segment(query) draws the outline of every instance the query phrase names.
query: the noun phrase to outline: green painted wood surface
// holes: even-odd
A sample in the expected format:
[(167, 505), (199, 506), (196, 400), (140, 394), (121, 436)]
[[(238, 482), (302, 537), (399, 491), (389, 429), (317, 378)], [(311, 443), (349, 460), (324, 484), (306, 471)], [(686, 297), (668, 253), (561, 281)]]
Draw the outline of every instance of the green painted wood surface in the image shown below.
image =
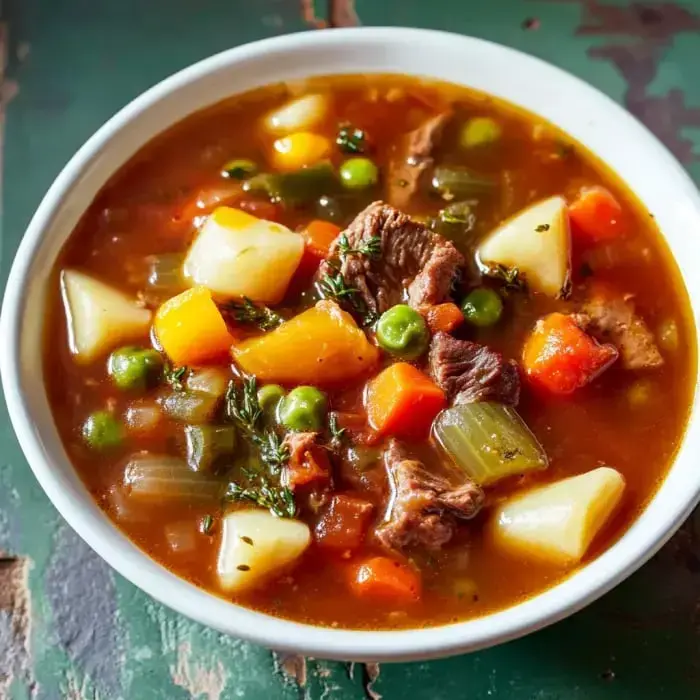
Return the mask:
[[(275, 656), (267, 650), (210, 631), (158, 605), (109, 569), (61, 520), (33, 478), (17, 446), (3, 405), (0, 415), (0, 554), (0, 645), (0, 698), (168, 700), (203, 698), (207, 700), (299, 698), (334, 700), (379, 695), (386, 699), (496, 698), (506, 700), (697, 698), (700, 694), (700, 516), (697, 512), (670, 544), (635, 576), (583, 612), (540, 633), (496, 649), (443, 661), (383, 666), (368, 695), (367, 685), (377, 668)], [(4, 132), (3, 197), (0, 244), (0, 273), (4, 281), (23, 229), (53, 178), (80, 144), (119, 107), (168, 74), (202, 57), (245, 41), (308, 28), (314, 19), (328, 19), (324, 1), (266, 0), (6, 0), (1, 9), (9, 65), (0, 98), (6, 109)], [(680, 158), (697, 181), (700, 177), (700, 1), (635, 3), (606, 0), (493, 0), (489, 3), (452, 0), (356, 0), (355, 11), (361, 23), (423, 26), (467, 33), (514, 46), (552, 62), (596, 85), (642, 118)], [(335, 23), (353, 22), (352, 2), (336, 3)]]

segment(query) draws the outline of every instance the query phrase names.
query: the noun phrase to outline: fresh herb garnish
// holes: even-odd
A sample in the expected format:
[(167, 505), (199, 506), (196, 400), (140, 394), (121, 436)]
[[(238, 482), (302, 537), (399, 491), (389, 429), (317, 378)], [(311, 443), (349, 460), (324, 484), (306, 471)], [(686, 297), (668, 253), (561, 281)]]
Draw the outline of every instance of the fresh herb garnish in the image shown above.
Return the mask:
[(281, 518), (294, 518), (297, 509), (292, 491), (287, 486), (273, 486), (264, 475), (256, 475), (247, 487), (243, 487), (236, 482), (230, 482), (223, 500), (232, 501), (246, 501), (268, 509), (275, 515)]
[(362, 298), (358, 289), (347, 285), (340, 271), (336, 268), (332, 268), (333, 271), (328, 273), (321, 278), (317, 284), (318, 290), (322, 297), (328, 299), (333, 299), (339, 302), (344, 302), (351, 307), (352, 311), (356, 313), (362, 318), (362, 322), (365, 326), (373, 324), (377, 319), (377, 314), (368, 307)]
[(210, 534), (214, 523), (214, 519), (212, 515), (207, 514), (202, 518), (201, 525), (201, 530), (203, 534)]
[(245, 379), (241, 388), (232, 380), (229, 384), (226, 392), (225, 403), (225, 409), (227, 417), (238, 424), (239, 428), (243, 431), (251, 442), (259, 448), (261, 458), (270, 469), (271, 473), (277, 475), (289, 459), (289, 450), (274, 430), (264, 425), (263, 414), (258, 401), (256, 380), (253, 376)]
[(341, 127), (336, 138), (336, 143), (342, 152), (347, 153), (360, 154), (365, 152), (367, 145), (367, 137), (364, 131), (347, 124)]
[(370, 259), (377, 259), (381, 254), (381, 240), (380, 236), (372, 236), (367, 239), (362, 241), (359, 247), (353, 248), (350, 244), (346, 234), (343, 233), (339, 236), (337, 249), (341, 260), (348, 255), (358, 255), (366, 257)]
[(472, 204), (466, 200), (461, 202), (456, 202), (443, 209), (439, 213), (439, 218), (443, 223), (452, 224), (461, 224), (468, 225), (470, 229), (474, 224), (476, 218), (472, 210)]
[(173, 390), (180, 392), (185, 391), (185, 386), (184, 382), (189, 374), (190, 371), (188, 367), (184, 366), (177, 368), (167, 362), (163, 369), (163, 377), (166, 383), (170, 385)]
[(488, 266), (484, 272), (485, 275), (502, 283), (502, 287), (505, 293), (523, 291), (526, 289), (526, 281), (520, 270), (516, 267), (509, 267), (499, 263)]
[(256, 163), (248, 159), (235, 159), (227, 162), (222, 168), (221, 173), (222, 177), (238, 180), (245, 180), (257, 174), (258, 170)]
[(547, 224), (540, 224), (535, 227), (536, 232), (545, 232), (549, 230), (551, 225)]
[(252, 300), (247, 297), (243, 297), (241, 302), (228, 302), (221, 306), (223, 310), (229, 312), (234, 320), (240, 323), (254, 324), (262, 330), (270, 330), (281, 324), (283, 320), (280, 315), (268, 307), (263, 305), (256, 305)]
[(337, 449), (347, 438), (347, 428), (341, 428), (338, 424), (338, 418), (337, 413), (331, 412), (329, 416), (328, 424), (331, 437), (330, 444)]

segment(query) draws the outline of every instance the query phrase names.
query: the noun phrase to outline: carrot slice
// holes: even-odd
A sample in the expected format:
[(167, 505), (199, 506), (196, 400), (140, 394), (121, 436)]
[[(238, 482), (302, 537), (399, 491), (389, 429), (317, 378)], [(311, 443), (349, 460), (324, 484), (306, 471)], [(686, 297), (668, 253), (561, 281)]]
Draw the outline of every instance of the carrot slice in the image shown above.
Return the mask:
[(569, 214), (573, 227), (573, 231), (577, 240), (594, 243), (612, 239), (624, 232), (624, 215), (622, 207), (612, 193), (605, 188), (600, 186), (582, 188), (577, 198), (569, 207)]
[(342, 494), (337, 494), (332, 497), (331, 503), (318, 522), (315, 533), (318, 544), (324, 548), (339, 551), (344, 551), (356, 549), (361, 545), (374, 508), (373, 504), (367, 500)]
[(365, 398), (365, 403), (370, 426), (382, 435), (391, 434), (407, 438), (420, 439), (427, 436), (434, 418), (446, 406), (446, 398), (444, 392), (424, 374), (409, 363), (396, 363), (389, 366), (368, 383)]
[(331, 245), (341, 231), (341, 228), (334, 224), (323, 220), (312, 220), (301, 233), (306, 243), (306, 247), (308, 251), (320, 260), (325, 259), (329, 255)]
[(464, 322), (464, 315), (458, 306), (453, 303), (444, 303), (437, 305), (428, 307), (425, 315), (426, 321), (431, 333), (444, 332), (449, 333)]
[(212, 298), (210, 290), (202, 286), (197, 286), (170, 299), (159, 308), (155, 316), (154, 327), (156, 336), (163, 349), (173, 363), (180, 365), (203, 363), (225, 357), (233, 343), (233, 339), (222, 316)]
[(417, 602), (420, 598), (421, 592), (421, 579), (417, 572), (409, 566), (389, 557), (377, 556), (364, 561), (352, 570), (351, 585), (352, 590), (358, 597), (401, 604)]
[(523, 352), (523, 364), (526, 375), (536, 384), (556, 394), (568, 394), (590, 382), (613, 363), (618, 358), (618, 352), (614, 345), (598, 343), (578, 326), (571, 317), (560, 313), (553, 313), (539, 320), (525, 344)]

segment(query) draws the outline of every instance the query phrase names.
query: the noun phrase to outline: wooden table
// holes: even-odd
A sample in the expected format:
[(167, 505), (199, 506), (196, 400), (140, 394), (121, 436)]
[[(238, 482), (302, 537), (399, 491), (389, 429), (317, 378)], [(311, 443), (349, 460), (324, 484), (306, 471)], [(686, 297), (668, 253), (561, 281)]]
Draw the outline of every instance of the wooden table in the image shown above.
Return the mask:
[[(519, 700), (690, 699), (700, 697), (700, 513), (695, 516), (654, 560), (624, 584), (585, 611), (538, 634), (487, 652), (430, 663), (355, 666), (279, 655), (204, 628), (162, 607), (113, 572), (61, 520), (35, 481), (17, 445), (3, 405), (0, 426), (0, 698), (52, 700), (172, 700), (198, 698), (207, 700), (301, 698), (332, 700), (369, 697), (389, 700), (488, 699)], [(584, 78), (624, 104), (659, 135), (698, 180), (700, 174), (700, 1), (635, 3), (618, 0), (460, 0), (364, 0), (335, 2), (331, 12), (323, 0), (6, 0), (1, 7), (5, 78), (0, 96), (5, 111), (2, 234), (0, 238), (0, 273), (5, 279), (20, 237), (36, 205), (61, 167), (88, 136), (127, 101), (168, 74), (207, 55), (250, 40), (329, 24), (406, 25), (446, 29), (491, 39), (544, 58)]]

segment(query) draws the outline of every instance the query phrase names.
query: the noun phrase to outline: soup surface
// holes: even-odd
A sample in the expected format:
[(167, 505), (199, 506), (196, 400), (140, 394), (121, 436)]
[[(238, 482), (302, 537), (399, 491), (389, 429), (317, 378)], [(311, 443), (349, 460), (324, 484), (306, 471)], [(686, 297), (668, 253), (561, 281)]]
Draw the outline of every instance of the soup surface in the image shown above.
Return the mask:
[(316, 78), (303, 84), (273, 86), (237, 97), (187, 119), (146, 146), (103, 188), (73, 233), (58, 260), (47, 328), (44, 371), (54, 416), (69, 455), (93, 496), (117, 526), (162, 565), (217, 595), (276, 616), (336, 627), (379, 629), (435, 625), (480, 616), (515, 604), (555, 584), (610, 546), (640, 513), (664, 477), (681, 440), (691, 402), (696, 350), (685, 289), (653, 219), (616, 178), (578, 144), (532, 115), (463, 88), (393, 76)]

